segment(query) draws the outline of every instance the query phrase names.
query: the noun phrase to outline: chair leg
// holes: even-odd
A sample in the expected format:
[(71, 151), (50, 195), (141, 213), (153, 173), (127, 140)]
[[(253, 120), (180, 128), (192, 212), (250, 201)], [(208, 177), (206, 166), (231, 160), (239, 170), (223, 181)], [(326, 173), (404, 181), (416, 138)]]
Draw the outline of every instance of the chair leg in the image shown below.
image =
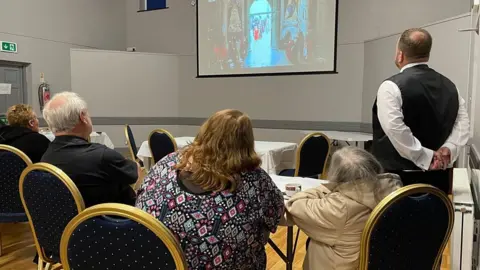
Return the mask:
[(43, 262), (44, 264), (43, 260), (39, 257), (38, 259), (38, 263), (37, 270), (43, 270), (44, 269), (43, 266)]
[(50, 270), (51, 264), (52, 263), (47, 263), (45, 267), (45, 270)]
[(2, 239), (1, 230), (0, 233), (0, 258), (2, 255)]

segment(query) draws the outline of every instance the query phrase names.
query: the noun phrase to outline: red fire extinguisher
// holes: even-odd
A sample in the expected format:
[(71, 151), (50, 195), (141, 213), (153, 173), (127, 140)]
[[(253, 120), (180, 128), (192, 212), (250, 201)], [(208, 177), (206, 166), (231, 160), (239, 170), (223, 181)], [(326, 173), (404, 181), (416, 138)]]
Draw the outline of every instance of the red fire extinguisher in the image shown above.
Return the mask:
[(45, 82), (44, 75), (42, 72), (41, 76), (41, 80), (40, 78), (41, 83), (38, 88), (38, 91), (39, 103), (41, 111), (43, 111), (44, 106), (50, 99), (50, 88), (49, 84)]

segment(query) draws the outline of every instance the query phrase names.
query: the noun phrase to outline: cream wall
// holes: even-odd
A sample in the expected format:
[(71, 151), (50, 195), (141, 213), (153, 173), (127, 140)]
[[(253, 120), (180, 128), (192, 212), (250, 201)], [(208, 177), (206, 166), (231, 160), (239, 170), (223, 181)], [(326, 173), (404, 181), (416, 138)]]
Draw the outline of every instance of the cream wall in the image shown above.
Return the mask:
[(37, 88), (39, 84), (40, 73), (43, 72), (54, 93), (71, 89), (70, 72), (70, 48), (124, 49), (126, 44), (126, 9), (124, 1), (112, 0), (43, 0), (39, 1), (25, 0), (2, 0), (0, 7), (0, 40), (16, 42), (18, 46), (18, 54), (0, 53), (0, 60), (18, 62), (29, 64), (27, 71), (27, 78), (28, 100), (39, 111)]

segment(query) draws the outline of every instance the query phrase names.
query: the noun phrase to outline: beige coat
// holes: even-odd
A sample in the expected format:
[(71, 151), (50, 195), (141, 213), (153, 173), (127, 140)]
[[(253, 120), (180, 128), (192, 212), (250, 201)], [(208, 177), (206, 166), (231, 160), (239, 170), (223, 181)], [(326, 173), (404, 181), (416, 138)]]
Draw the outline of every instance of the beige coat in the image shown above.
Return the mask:
[(362, 232), (370, 214), (380, 200), (401, 186), (397, 175), (385, 174), (380, 176), (376, 184), (362, 180), (341, 184), (336, 187), (332, 184), (324, 185), (298, 193), (287, 202), (287, 214), (303, 232), (307, 234), (311, 239), (303, 267), (306, 270), (344, 270), (357, 269), (359, 261), (360, 243)]

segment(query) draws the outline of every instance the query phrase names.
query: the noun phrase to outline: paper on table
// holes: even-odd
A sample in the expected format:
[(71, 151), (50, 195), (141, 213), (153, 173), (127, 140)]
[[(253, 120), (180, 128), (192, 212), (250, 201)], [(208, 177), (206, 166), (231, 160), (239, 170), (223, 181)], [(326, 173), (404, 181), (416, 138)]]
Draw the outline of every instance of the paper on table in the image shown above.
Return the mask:
[(10, 95), (11, 93), (11, 84), (0, 83), (0, 95)]

